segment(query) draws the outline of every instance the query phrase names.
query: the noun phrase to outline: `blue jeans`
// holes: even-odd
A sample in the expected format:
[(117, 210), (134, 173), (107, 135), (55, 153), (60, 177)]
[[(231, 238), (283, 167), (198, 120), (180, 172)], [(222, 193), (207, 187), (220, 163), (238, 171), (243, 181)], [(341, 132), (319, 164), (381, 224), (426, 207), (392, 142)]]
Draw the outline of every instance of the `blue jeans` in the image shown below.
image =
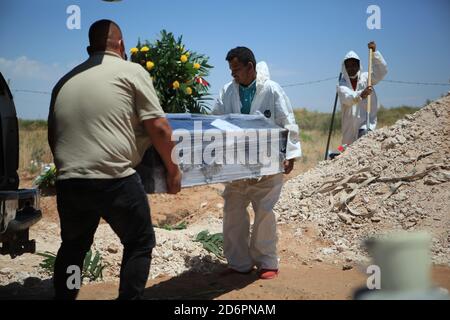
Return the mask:
[(141, 299), (149, 274), (152, 250), (155, 245), (155, 237), (150, 214), (150, 209), (145, 191), (138, 175), (136, 173), (131, 176), (119, 179), (72, 179), (57, 181), (56, 187), (57, 193), (57, 203), (61, 227), (61, 234), (62, 242), (56, 258), (54, 276), (55, 299), (76, 299), (79, 289), (69, 289), (66, 283), (71, 274), (67, 274), (67, 268), (72, 265), (76, 265), (82, 270), (84, 258), (93, 243), (94, 235), (101, 217), (108, 223), (119, 238), (124, 247), (120, 275), (119, 299)]

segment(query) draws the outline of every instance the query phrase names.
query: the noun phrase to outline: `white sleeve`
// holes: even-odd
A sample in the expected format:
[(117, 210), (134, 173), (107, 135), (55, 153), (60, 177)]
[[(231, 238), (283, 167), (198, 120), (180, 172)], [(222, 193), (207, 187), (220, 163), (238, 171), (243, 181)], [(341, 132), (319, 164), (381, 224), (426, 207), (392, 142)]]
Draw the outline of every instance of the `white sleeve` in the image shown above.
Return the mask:
[(373, 56), (372, 78), (372, 85), (375, 85), (384, 79), (388, 71), (387, 68), (387, 64), (382, 55), (379, 51), (376, 51)]
[(299, 127), (296, 122), (292, 107), (289, 99), (281, 87), (277, 86), (274, 90), (275, 98), (275, 122), (279, 125), (283, 127), (288, 130), (288, 134), (286, 150), (286, 159), (288, 160), (302, 157), (301, 145), (299, 137)]
[(342, 107), (350, 107), (354, 105), (359, 103), (362, 99), (361, 96), (362, 90), (355, 91), (351, 89), (344, 85), (338, 85), (337, 87), (337, 91)]

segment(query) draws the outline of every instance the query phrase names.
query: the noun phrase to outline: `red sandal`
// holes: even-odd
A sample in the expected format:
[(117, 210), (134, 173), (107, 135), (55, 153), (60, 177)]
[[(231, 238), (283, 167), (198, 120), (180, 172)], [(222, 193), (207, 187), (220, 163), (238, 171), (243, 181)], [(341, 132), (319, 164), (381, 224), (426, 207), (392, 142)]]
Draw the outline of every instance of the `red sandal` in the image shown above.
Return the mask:
[(277, 269), (261, 269), (259, 273), (259, 278), (265, 280), (273, 279), (277, 277), (279, 273), (279, 270)]

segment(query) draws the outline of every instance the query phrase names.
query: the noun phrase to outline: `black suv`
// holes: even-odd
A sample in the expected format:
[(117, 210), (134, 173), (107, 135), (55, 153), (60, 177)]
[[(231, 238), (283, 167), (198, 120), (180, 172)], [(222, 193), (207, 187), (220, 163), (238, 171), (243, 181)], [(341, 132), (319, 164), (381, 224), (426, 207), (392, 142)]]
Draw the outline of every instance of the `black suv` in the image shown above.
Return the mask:
[(36, 189), (18, 189), (19, 183), (19, 178), (17, 173), (19, 160), (19, 145), (18, 122), (12, 94), (7, 84), (0, 71), (0, 246), (0, 254), (5, 255), (9, 254), (13, 258), (24, 253), (35, 253), (35, 240), (29, 240), (29, 228), (41, 219), (42, 215), (39, 205), (39, 191)]

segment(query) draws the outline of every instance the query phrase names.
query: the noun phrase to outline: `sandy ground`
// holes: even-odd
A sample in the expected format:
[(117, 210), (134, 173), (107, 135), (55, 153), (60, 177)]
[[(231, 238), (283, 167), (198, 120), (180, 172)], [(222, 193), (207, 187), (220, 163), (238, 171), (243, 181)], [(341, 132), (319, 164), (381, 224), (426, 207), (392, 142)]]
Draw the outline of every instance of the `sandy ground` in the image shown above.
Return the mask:
[[(255, 272), (248, 275), (224, 275), (219, 271), (224, 270), (225, 264), (216, 272), (201, 273), (188, 271), (174, 277), (166, 276), (160, 276), (147, 282), (144, 298), (152, 300), (157, 299), (171, 300), (177, 299), (259, 300), (257, 299), (280, 300), (336, 299), (341, 300), (352, 299), (354, 291), (365, 286), (368, 276), (365, 264), (355, 263), (346, 264), (352, 269), (344, 270), (342, 263), (328, 263), (316, 261), (309, 259), (309, 252), (321, 247), (321, 243), (317, 241), (313, 230), (307, 231), (308, 237), (303, 237), (303, 241), (295, 241), (288, 226), (281, 226), (280, 255), (281, 260), (279, 277), (272, 280), (259, 280)], [(53, 294), (50, 279), (42, 280), (30, 278), (23, 284), (14, 283), (0, 287), (0, 299), (51, 299)], [(82, 287), (78, 299), (83, 300), (108, 300), (117, 298), (118, 286), (118, 280), (108, 282), (87, 284)], [(434, 266), (432, 272), (433, 284), (446, 289), (450, 291), (450, 269), (446, 266)]]
[[(304, 224), (302, 239), (296, 239), (295, 230), (288, 225), (279, 226), (280, 236), (279, 248), (281, 261), (279, 277), (273, 280), (259, 280), (255, 272), (248, 275), (222, 275), (220, 271), (226, 267), (222, 264), (217, 272), (200, 273), (196, 272), (185, 272), (177, 276), (161, 276), (148, 281), (145, 292), (145, 298), (170, 300), (175, 299), (209, 299), (242, 300), (255, 299), (286, 300), (321, 299), (351, 299), (355, 290), (364, 286), (367, 280), (366, 265), (357, 262), (345, 264), (347, 270), (343, 270), (344, 266), (340, 261), (328, 262), (314, 261), (312, 253), (327, 245), (317, 235), (314, 225)], [(223, 202), (219, 195), (220, 186), (209, 186), (184, 190), (178, 196), (156, 196), (168, 201), (153, 201), (152, 206), (153, 214), (159, 222), (174, 219), (175, 215), (171, 213), (168, 217), (164, 215), (166, 208), (171, 207), (170, 212), (185, 212), (188, 200), (193, 212), (198, 212), (189, 219), (188, 215), (181, 215), (189, 221), (197, 220), (207, 213), (221, 214), (216, 205)], [(15, 282), (0, 287), (0, 299), (51, 299), (54, 294), (50, 278), (43, 280), (28, 277), (23, 284)], [(107, 300), (117, 298), (118, 280), (83, 285), (79, 295), (79, 300)], [(432, 272), (433, 283), (450, 291), (450, 269), (446, 266), (434, 266)], [(42, 223), (54, 223), (57, 219), (54, 196), (42, 199), (45, 214)], [(38, 256), (26, 255), (16, 261), (16, 272), (25, 271), (39, 262)], [(170, 199), (176, 197), (177, 201)]]

